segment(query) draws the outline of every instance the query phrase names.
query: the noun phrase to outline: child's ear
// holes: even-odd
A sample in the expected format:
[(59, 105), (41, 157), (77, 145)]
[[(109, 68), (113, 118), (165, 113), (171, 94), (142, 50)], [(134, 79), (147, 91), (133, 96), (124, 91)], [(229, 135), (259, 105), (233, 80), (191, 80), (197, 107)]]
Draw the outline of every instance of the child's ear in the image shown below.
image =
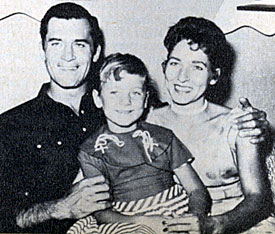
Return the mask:
[(99, 92), (95, 89), (93, 89), (92, 94), (94, 102), (97, 108), (102, 108), (103, 104), (102, 103), (101, 97), (99, 96)]
[(144, 108), (147, 108), (149, 95), (149, 93), (147, 90), (145, 99), (144, 104)]

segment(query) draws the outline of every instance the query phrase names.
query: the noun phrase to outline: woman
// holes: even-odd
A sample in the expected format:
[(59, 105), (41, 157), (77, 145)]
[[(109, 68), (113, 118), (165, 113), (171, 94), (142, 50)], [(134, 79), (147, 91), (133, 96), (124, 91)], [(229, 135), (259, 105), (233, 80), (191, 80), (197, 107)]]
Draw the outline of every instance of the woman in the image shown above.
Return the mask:
[[(147, 121), (172, 129), (177, 136), (187, 147), (191, 152), (195, 159), (193, 166), (208, 189), (213, 201), (211, 216), (200, 223), (208, 233), (233, 233), (245, 231), (267, 217), (270, 213), (271, 201), (270, 191), (260, 155), (253, 145), (237, 136), (238, 132), (231, 127), (236, 117), (251, 111), (251, 107), (242, 106), (233, 110), (223, 106), (215, 104), (208, 99), (215, 97), (214, 93), (208, 90), (212, 86), (218, 85), (219, 81), (227, 75), (232, 61), (232, 53), (223, 33), (213, 22), (202, 18), (188, 17), (182, 19), (169, 29), (164, 41), (165, 46), (168, 52), (167, 60), (163, 63), (163, 70), (165, 75), (168, 92), (171, 98), (170, 105), (154, 110), (150, 115)], [(184, 217), (181, 222), (179, 219), (174, 219), (169, 223), (178, 223), (185, 222)], [(174, 229), (184, 231), (179, 224)], [(247, 148), (238, 147), (240, 141)], [(167, 220), (169, 231), (174, 230), (169, 225)], [(241, 104), (246, 102), (241, 99)]]

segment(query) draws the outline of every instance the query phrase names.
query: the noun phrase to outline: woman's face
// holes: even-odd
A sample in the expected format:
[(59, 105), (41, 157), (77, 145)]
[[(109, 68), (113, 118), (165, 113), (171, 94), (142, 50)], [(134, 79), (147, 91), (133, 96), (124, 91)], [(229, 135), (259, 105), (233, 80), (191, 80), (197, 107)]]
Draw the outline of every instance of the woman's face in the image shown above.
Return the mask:
[(175, 46), (169, 57), (168, 61), (166, 65), (165, 72), (166, 82), (168, 90), (173, 102), (180, 105), (186, 105), (195, 102), (203, 97), (206, 90), (208, 86), (210, 78), (212, 77), (212, 73), (210, 67), (210, 63), (206, 54), (200, 49), (196, 50), (192, 50), (191, 48), (197, 47), (197, 44), (190, 46), (187, 42), (187, 40), (182, 40)]

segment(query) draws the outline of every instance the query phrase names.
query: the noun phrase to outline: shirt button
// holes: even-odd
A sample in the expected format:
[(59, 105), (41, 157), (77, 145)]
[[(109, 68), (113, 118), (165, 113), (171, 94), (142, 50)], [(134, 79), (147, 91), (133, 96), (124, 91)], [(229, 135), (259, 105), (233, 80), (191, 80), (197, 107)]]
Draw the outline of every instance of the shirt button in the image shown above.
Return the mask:
[(83, 110), (81, 110), (80, 113), (83, 114), (86, 112)]
[(88, 130), (84, 127), (82, 128), (83, 132), (86, 132)]
[(62, 145), (62, 142), (61, 141), (57, 141), (58, 146), (59, 145)]
[(29, 196), (29, 192), (26, 191), (24, 194), (25, 196)]
[(39, 143), (36, 147), (39, 149), (43, 148), (42, 147), (41, 143), (40, 145)]

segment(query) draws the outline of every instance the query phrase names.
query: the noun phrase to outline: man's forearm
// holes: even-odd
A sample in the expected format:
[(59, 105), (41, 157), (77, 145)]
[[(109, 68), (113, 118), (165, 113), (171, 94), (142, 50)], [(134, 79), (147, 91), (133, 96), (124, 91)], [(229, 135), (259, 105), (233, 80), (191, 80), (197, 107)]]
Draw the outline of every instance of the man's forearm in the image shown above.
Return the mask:
[(32, 207), (26, 210), (24, 210), (19, 213), (16, 218), (16, 223), (19, 227), (24, 228), (30, 227), (41, 223), (51, 219), (53, 218), (52, 215), (55, 211), (55, 203), (53, 200), (52, 202), (48, 202), (37, 204), (36, 204)]

